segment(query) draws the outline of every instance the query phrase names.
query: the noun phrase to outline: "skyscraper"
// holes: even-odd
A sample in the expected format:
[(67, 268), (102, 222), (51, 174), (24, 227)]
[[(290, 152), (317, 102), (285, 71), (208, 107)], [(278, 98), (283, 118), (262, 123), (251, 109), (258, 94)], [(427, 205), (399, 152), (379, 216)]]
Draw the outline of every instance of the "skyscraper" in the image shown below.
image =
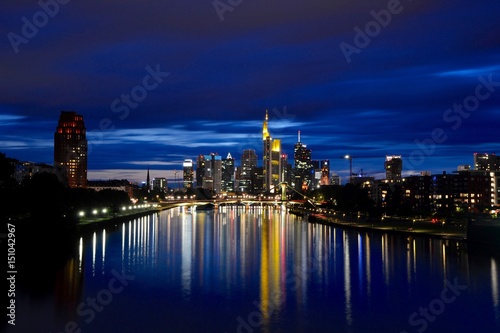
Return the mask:
[(254, 149), (246, 149), (241, 156), (241, 171), (239, 177), (239, 183), (238, 187), (239, 191), (246, 193), (250, 192), (252, 190), (252, 186), (251, 182), (252, 176), (254, 170), (257, 166), (258, 157)]
[(305, 189), (309, 188), (312, 184), (313, 172), (314, 171), (311, 158), (311, 150), (307, 148), (307, 146), (301, 142), (300, 131), (298, 133), (298, 141), (294, 147), (294, 185), (297, 190)]
[(203, 188), (203, 180), (205, 175), (205, 171), (206, 165), (205, 155), (200, 154), (197, 158), (196, 178), (196, 182), (197, 188)]
[(264, 120), (262, 133), (263, 135), (263, 165), (264, 187), (264, 191), (276, 192), (274, 190), (279, 188), (279, 183), (282, 181), (281, 176), (281, 140), (277, 139), (273, 140), (269, 133), (268, 128), (268, 113), (266, 109), (266, 115)]
[(222, 174), (222, 161), (221, 157), (216, 153), (212, 153), (209, 155), (199, 155), (197, 162), (196, 179), (197, 177), (197, 187), (205, 189), (213, 192), (214, 193), (220, 193), (222, 188), (221, 184), (222, 180), (221, 178)]
[(193, 174), (194, 176), (193, 167), (193, 161), (190, 159), (185, 159), (183, 163), (183, 185), (184, 189), (188, 189), (192, 188), (193, 184)]
[[(220, 193), (222, 189), (222, 157), (216, 153), (212, 153), (204, 158), (210, 161), (209, 168), (206, 168), (206, 176), (207, 184), (205, 188), (211, 190), (215, 193)], [(211, 180), (211, 186), (209, 185)]]
[(71, 111), (61, 111), (58, 125), (54, 134), (54, 165), (62, 167), (66, 170), (68, 181), (68, 185), (73, 188), (82, 187), (87, 187), (87, 150), (86, 129), (84, 125), (83, 116)]
[(263, 185), (265, 190), (269, 191), (271, 182), (271, 151), (272, 139), (269, 133), (268, 128), (268, 111), (266, 110), (265, 120), (264, 120), (262, 132), (263, 138), (263, 171), (264, 183)]
[(289, 185), (291, 183), (290, 179), (291, 171), (291, 166), (288, 162), (288, 155), (286, 154), (281, 154), (280, 169), (280, 182), (285, 182)]
[(390, 182), (401, 182), (403, 164), (401, 156), (386, 156), (386, 160), (384, 164), (386, 172), (386, 179)]
[(226, 158), (222, 160), (221, 171), (221, 190), (227, 192), (234, 192), (235, 168), (234, 157), (233, 159), (231, 155), (229, 152)]

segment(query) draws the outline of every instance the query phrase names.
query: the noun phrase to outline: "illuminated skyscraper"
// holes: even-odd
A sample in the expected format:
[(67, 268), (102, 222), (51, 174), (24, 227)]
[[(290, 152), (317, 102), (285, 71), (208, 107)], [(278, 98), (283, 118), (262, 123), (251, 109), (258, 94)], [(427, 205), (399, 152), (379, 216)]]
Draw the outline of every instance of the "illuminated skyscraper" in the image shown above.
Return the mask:
[(291, 166), (288, 162), (288, 155), (286, 154), (281, 154), (280, 175), (280, 181), (282, 182), (286, 182), (287, 184), (291, 184), (291, 180), (290, 177), (292, 172), (291, 171)]
[(196, 178), (196, 184), (197, 188), (203, 188), (203, 181), (205, 174), (205, 170), (207, 162), (205, 159), (205, 155), (200, 154), (197, 158)]
[(386, 179), (390, 182), (401, 182), (403, 164), (401, 156), (386, 156), (386, 160), (384, 164), (386, 172)]
[(214, 193), (220, 193), (222, 188), (222, 178), (221, 180), (222, 172), (222, 158), (216, 153), (212, 153), (209, 155), (200, 155), (197, 159), (197, 171), (196, 169), (197, 187), (202, 188), (213, 192)]
[(298, 141), (294, 147), (294, 187), (298, 190), (305, 189), (309, 188), (312, 184), (314, 169), (312, 164), (311, 155), (311, 150), (306, 148), (308, 147), (305, 144), (301, 142), (300, 135), (300, 130), (298, 133)]
[(239, 180), (238, 190), (242, 192), (247, 193), (252, 190), (252, 183), (251, 181), (254, 170), (257, 166), (258, 157), (254, 149), (245, 149), (241, 157)]
[(277, 139), (273, 140), (269, 133), (268, 128), (268, 113), (266, 109), (266, 115), (264, 120), (262, 133), (263, 135), (263, 165), (264, 187), (264, 191), (268, 191), (272, 192), (279, 191), (279, 185), (282, 180), (281, 177), (281, 140)]
[(188, 189), (192, 188), (193, 184), (193, 177), (194, 173), (193, 168), (193, 161), (190, 159), (185, 159), (183, 163), (183, 185), (184, 189)]
[(230, 153), (229, 152), (226, 158), (222, 160), (221, 169), (221, 190), (227, 192), (232, 192), (234, 191), (235, 169), (235, 162)]
[(68, 185), (73, 188), (82, 187), (87, 187), (87, 150), (86, 129), (84, 125), (83, 116), (71, 111), (62, 111), (59, 120), (58, 125), (54, 134), (54, 165), (62, 167), (66, 170), (68, 181)]
[(270, 191), (271, 179), (271, 151), (272, 139), (270, 136), (268, 129), (268, 111), (266, 110), (265, 120), (264, 120), (262, 132), (263, 136), (263, 164), (264, 190)]

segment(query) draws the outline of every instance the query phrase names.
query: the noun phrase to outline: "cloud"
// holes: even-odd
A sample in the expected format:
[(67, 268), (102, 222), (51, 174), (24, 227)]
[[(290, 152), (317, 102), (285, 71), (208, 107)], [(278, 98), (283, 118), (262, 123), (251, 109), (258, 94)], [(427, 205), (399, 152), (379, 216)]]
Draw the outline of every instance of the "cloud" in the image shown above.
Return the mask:
[[(261, 158), (261, 130), (265, 109), (269, 110), (271, 136), (282, 139), (282, 146), (291, 161), (298, 129), (313, 152), (313, 159), (336, 159), (346, 153), (364, 155), (409, 154), (415, 147), (415, 140), (427, 139), (434, 128), (444, 127), (449, 137), (447, 143), (436, 147), (436, 158), (429, 156), (422, 168), (437, 170), (454, 168), (458, 160), (469, 160), (472, 152), (480, 149), (498, 151), (497, 125), (500, 121), (500, 91), (494, 94), (455, 132), (443, 122), (443, 112), (472, 93), (477, 84), (477, 76), (492, 73), (496, 81), (500, 81), (498, 61), (499, 30), (497, 14), (500, 7), (499, 1), (487, 0), (478, 3), (462, 0), (454, 2), (403, 2), (404, 11), (398, 15), (347, 64), (339, 47), (340, 42), (354, 43), (356, 25), (361, 28), (373, 18), (369, 11), (386, 9), (387, 1), (243, 1), (221, 22), (211, 2), (114, 0), (105, 2), (91, 0), (83, 2), (71, 1), (15, 54), (9, 44), (0, 49), (0, 61), (3, 65), (0, 80), (0, 136), (1, 148), (18, 159), (53, 161), (53, 136), (60, 110), (74, 110), (84, 115), (90, 142), (89, 170), (119, 170), (142, 168), (147, 161), (154, 161), (158, 167), (173, 168), (185, 158), (195, 159), (198, 154), (230, 151), (237, 159), (244, 148), (255, 149)], [(147, 66), (157, 65), (172, 74), (123, 119), (111, 109), (111, 102), (141, 83)], [(30, 17), (40, 8), (36, 2), (19, 1), (6, 3), (0, 17), (2, 31), (20, 33), (23, 16)], [(380, 171), (382, 165), (375, 159), (364, 161), (361, 167)], [(100, 132), (98, 124), (106, 118), (111, 120), (115, 130)], [(334, 167), (345, 170), (345, 161), (337, 160)]]

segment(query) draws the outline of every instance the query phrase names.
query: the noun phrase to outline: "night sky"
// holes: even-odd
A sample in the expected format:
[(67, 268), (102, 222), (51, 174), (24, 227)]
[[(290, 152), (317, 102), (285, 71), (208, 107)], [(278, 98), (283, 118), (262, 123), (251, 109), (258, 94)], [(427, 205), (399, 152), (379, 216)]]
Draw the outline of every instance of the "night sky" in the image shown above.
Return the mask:
[(460, 164), (473, 164), (473, 152), (500, 152), (500, 2), (496, 0), (467, 1), (463, 0), (342, 1), (184, 0), (145, 1), (131, 0), (85, 1), (47, 0), (46, 15), (38, 1), (2, 1), (0, 16), (0, 150), (10, 157), (37, 162), (53, 163), (53, 136), (61, 110), (72, 110), (84, 116), (89, 142), (89, 179), (126, 178), (133, 181), (144, 181), (148, 165), (153, 177), (173, 177), (173, 170), (181, 170), (183, 159), (216, 152), (225, 157), (230, 152), (238, 161), (243, 149), (255, 149), (262, 160), (261, 131), (265, 110), (269, 110), (271, 136), (282, 139), (282, 149), (293, 162), (293, 147), (300, 129), (302, 141), (312, 150), (314, 160), (331, 159), (332, 169), (346, 179), (350, 164), (340, 156), (353, 155), (353, 171), (363, 170), (366, 175), (382, 178), (385, 155), (403, 155), (405, 176), (427, 170), (434, 173), (451, 172)]

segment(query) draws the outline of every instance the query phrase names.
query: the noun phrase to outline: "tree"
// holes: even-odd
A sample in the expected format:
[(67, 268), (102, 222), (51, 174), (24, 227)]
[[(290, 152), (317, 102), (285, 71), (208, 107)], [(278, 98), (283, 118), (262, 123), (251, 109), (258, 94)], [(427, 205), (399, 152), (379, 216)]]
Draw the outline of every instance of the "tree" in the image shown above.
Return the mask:
[(45, 173), (35, 173), (31, 178), (27, 178), (21, 183), (20, 192), (20, 199), (27, 204), (23, 205), (25, 214), (26, 212), (29, 217), (40, 217), (51, 220), (63, 218), (68, 212), (67, 190), (61, 183), (55, 174), (43, 172)]
[(0, 191), (2, 206), (0, 210), (0, 220), (7, 220), (8, 218), (16, 213), (16, 197), (17, 183), (14, 177), (15, 175), (15, 168), (11, 160), (7, 158), (5, 154), (0, 153)]

